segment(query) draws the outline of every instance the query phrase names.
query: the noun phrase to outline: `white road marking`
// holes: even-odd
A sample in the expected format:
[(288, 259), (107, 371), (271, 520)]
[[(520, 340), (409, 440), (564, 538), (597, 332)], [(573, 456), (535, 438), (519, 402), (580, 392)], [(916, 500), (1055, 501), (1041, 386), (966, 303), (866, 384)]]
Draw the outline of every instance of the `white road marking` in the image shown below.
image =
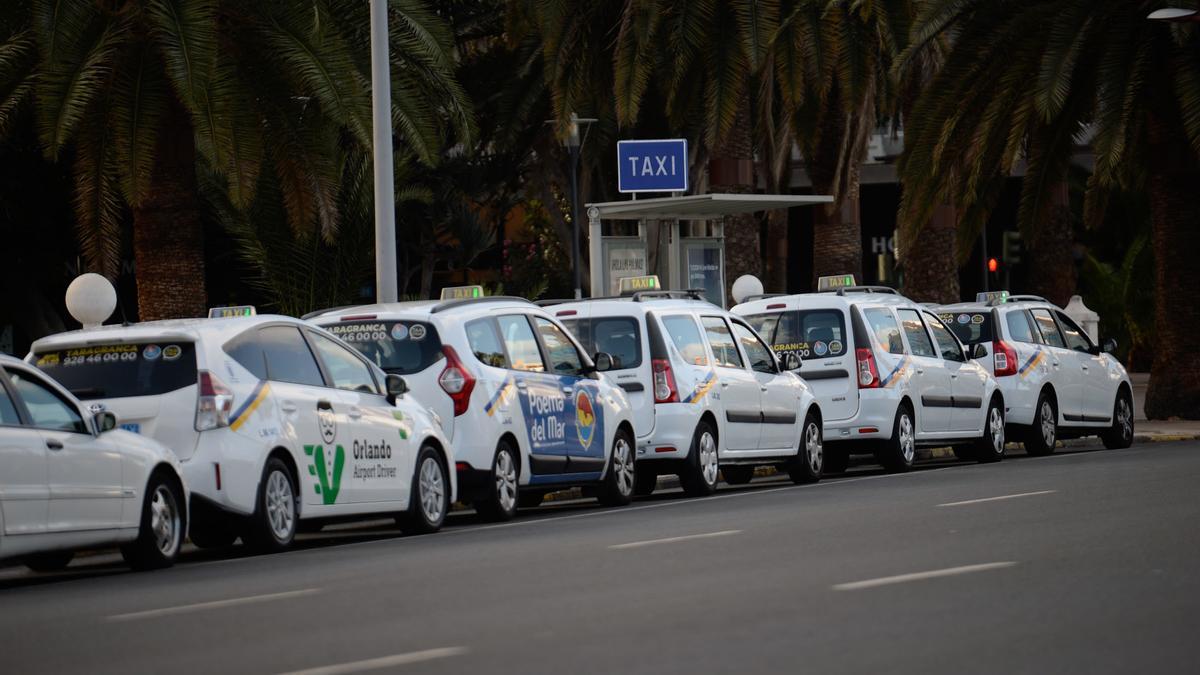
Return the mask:
[(700, 539), (712, 538), (732, 535), (737, 534), (742, 532), (742, 530), (726, 530), (715, 532), (687, 535), (658, 539), (652, 540), (638, 541), (608, 546), (609, 549), (618, 550), (636, 548), (653, 545)]
[(465, 647), (446, 647), (399, 654), (360, 661), (337, 664), (290, 672), (282, 675), (343, 675), (406, 665), (464, 654), (469, 650)]
[(1003, 561), (941, 569), (879, 578), (839, 584), (832, 586), (833, 590), (841, 591), (858, 590), (881, 586), (971, 573), (1011, 567), (1019, 563), (1012, 561)]
[(949, 507), (1012, 499), (1017, 498), (1055, 493), (1056, 489), (1006, 495), (1000, 496), (945, 503), (937, 505), (940, 507)]
[(268, 594), (250, 596), (186, 605), (134, 612), (108, 616), (107, 621), (125, 621), (166, 616), (190, 612), (224, 608), (257, 603), (305, 596), (319, 593), (320, 589), (311, 588)]

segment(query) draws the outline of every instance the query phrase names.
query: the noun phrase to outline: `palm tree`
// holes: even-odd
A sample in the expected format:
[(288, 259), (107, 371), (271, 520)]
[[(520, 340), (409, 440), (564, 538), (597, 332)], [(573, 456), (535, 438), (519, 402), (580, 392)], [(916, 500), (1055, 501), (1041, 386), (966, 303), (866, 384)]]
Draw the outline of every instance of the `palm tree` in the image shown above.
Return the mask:
[[(244, 212), (252, 206), (264, 173), (272, 173), (287, 221), (301, 239), (319, 233), (328, 241), (336, 235), (340, 220), (338, 199), (345, 154), (349, 148), (370, 148), (371, 136), (366, 3), (338, 0), (244, 2), (237, 0), (108, 0), (104, 2), (60, 2), (30, 0), (27, 13), (0, 48), (0, 131), (22, 105), (33, 104), (41, 143), (48, 158), (72, 163), (78, 238), (89, 267), (113, 277), (118, 268), (123, 220), (130, 218), (141, 319), (199, 315), (205, 307), (203, 238), (199, 175), (212, 171), (234, 207)], [(452, 38), (440, 20), (415, 0), (392, 2), (393, 122), (400, 142), (421, 160), (435, 162), (446, 127), (469, 134), (471, 110), (453, 78)]]
[[(1094, 219), (1113, 190), (1146, 191), (1150, 199), (1155, 275), (1155, 352), (1145, 410), (1150, 417), (1200, 417), (1200, 308), (1180, 281), (1191, 277), (1193, 251), (1200, 245), (1200, 202), (1193, 193), (1200, 182), (1200, 33), (1194, 25), (1165, 25), (1145, 20), (1148, 13), (1163, 3), (1151, 0), (1045, 0), (1019, 3), (988, 0), (931, 0), (916, 23), (911, 50), (944, 33), (953, 43), (943, 68), (915, 110), (905, 139), (913, 147), (901, 167), (906, 179), (905, 206), (921, 213), (946, 196), (966, 205), (963, 234), (983, 221), (998, 197), (1001, 184), (1019, 159), (1027, 163), (1018, 217), (1026, 232), (1033, 232), (1055, 216), (1072, 153), (1079, 142), (1089, 141), (1096, 160), (1085, 198), (1085, 222)], [(1073, 264), (1060, 256), (1057, 265)]]

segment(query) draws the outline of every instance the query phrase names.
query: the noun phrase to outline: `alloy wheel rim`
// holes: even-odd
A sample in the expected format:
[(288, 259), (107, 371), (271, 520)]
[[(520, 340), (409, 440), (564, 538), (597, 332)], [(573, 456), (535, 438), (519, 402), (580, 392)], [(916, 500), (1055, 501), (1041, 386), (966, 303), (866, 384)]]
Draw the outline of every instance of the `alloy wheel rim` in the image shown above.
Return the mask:
[(899, 426), (899, 432), (901, 448), (904, 460), (909, 463), (913, 461), (915, 456), (915, 444), (911, 419), (907, 414), (902, 414)]
[(700, 459), (703, 477), (707, 484), (711, 485), (715, 485), (717, 481), (718, 467), (718, 456), (715, 442), (710, 432), (705, 431), (702, 435), (699, 443)]
[(295, 522), (295, 499), (290, 482), (281, 471), (273, 471), (269, 478), (266, 492), (268, 517), (270, 528), (274, 537), (280, 541), (285, 541), (291, 536)]
[(805, 435), (805, 444), (810, 468), (814, 474), (820, 474), (823, 462), (823, 444), (820, 432), (815, 423), (808, 425)]
[(1004, 423), (999, 409), (994, 407), (989, 414), (989, 425), (991, 433), (993, 448), (996, 454), (1000, 454), (1003, 450), (1004, 446)]
[(506, 511), (510, 511), (516, 506), (518, 495), (517, 477), (515, 465), (510, 452), (502, 451), (497, 455), (495, 475), (497, 495), (500, 506)]
[(419, 480), (420, 495), (423, 512), (427, 521), (433, 523), (440, 522), (444, 511), (445, 492), (443, 477), (440, 464), (435, 458), (427, 457), (422, 463)]
[(1041, 418), (1041, 426), (1044, 442), (1047, 447), (1053, 447), (1055, 440), (1055, 425), (1054, 412), (1048, 401), (1042, 403), (1040, 414)]
[(1128, 439), (1132, 434), (1132, 417), (1130, 404), (1126, 398), (1121, 398), (1118, 404), (1118, 418), (1121, 426), (1123, 438)]
[(634, 470), (629, 443), (624, 437), (618, 437), (614, 445), (612, 469), (615, 473), (616, 485), (621, 495), (627, 495), (632, 494), (634, 478)]
[(174, 496), (165, 485), (159, 485), (152, 496), (150, 512), (151, 517), (150, 528), (154, 535), (157, 549), (164, 557), (172, 557), (179, 547), (180, 517)]

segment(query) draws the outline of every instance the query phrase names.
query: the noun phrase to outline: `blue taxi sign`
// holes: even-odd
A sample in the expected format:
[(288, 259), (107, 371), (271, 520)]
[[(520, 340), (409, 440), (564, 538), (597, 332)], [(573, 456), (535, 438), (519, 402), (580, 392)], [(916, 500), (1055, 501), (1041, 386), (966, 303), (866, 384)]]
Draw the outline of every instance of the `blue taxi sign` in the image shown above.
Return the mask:
[(213, 307), (209, 309), (208, 318), (228, 318), (256, 316), (256, 307), (249, 305), (243, 305), (241, 306)]
[(624, 277), (619, 280), (619, 293), (623, 295), (629, 293), (661, 290), (662, 288), (658, 275), (647, 275), (645, 276)]
[(686, 192), (688, 188), (688, 151), (686, 139), (665, 139), (661, 140), (632, 140), (618, 141), (617, 147), (618, 173), (618, 192), (623, 193), (654, 192)]
[(981, 292), (976, 294), (976, 302), (983, 303), (991, 303), (993, 302), (1002, 303), (1007, 301), (1009, 297), (1009, 293), (1006, 289), (1001, 291)]
[(440, 299), (444, 301), (449, 300), (456, 300), (478, 298), (484, 297), (484, 292), (482, 286), (478, 285), (463, 286), (447, 287), (442, 289), (440, 295)]
[(845, 274), (841, 275), (820, 276), (818, 280), (818, 291), (834, 290), (839, 288), (852, 287), (856, 285), (856, 280), (853, 274)]

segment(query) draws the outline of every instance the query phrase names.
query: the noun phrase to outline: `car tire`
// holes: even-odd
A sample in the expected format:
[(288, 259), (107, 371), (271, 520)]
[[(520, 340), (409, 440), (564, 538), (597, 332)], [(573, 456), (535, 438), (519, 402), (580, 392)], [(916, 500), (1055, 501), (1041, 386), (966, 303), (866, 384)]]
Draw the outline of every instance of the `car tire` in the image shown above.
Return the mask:
[(830, 448), (823, 448), (824, 455), (823, 464), (823, 475), (838, 474), (845, 473), (848, 469), (850, 457), (850, 453), (845, 450), (834, 447)]
[(898, 409), (895, 418), (891, 437), (876, 454), (877, 461), (887, 470), (894, 473), (910, 471), (915, 460), (915, 420), (911, 408), (906, 404), (901, 404)]
[(519, 472), (520, 462), (516, 451), (508, 440), (500, 440), (495, 454), (489, 482), (491, 486), (487, 494), (474, 502), (475, 509), (486, 521), (509, 521), (515, 516), (519, 502)]
[(1057, 438), (1057, 425), (1058, 413), (1055, 399), (1044, 390), (1039, 396), (1035, 409), (1035, 414), (1033, 423), (1026, 432), (1024, 439), (1024, 447), (1027, 454), (1033, 456), (1042, 456), (1054, 453)]
[(161, 473), (152, 475), (148, 483), (142, 508), (138, 536), (133, 542), (120, 546), (121, 554), (129, 566), (136, 570), (160, 569), (172, 566), (182, 546), (186, 532), (186, 511), (182, 508), (184, 497), (178, 482)]
[(285, 550), (293, 543), (297, 530), (299, 515), (299, 496), (292, 473), (284, 462), (277, 457), (270, 457), (265, 464), (257, 495), (255, 512), (249, 519), (243, 539), (250, 547), (261, 552), (275, 552)]
[(1133, 403), (1130, 395), (1127, 390), (1122, 389), (1118, 394), (1114, 403), (1113, 423), (1111, 428), (1101, 434), (1101, 439), (1107, 449), (1123, 449), (1132, 446), (1134, 434), (1134, 418)]
[(821, 423), (818, 417), (813, 412), (809, 412), (804, 421), (797, 455), (789, 461), (786, 468), (789, 476), (794, 484), (816, 483), (822, 478), (824, 464), (823, 435)]
[(429, 445), (424, 445), (419, 452), (415, 466), (410, 495), (409, 509), (400, 517), (400, 526), (405, 533), (418, 534), (429, 534), (439, 531), (444, 524), (450, 503), (450, 486), (445, 465), (436, 449)]
[(727, 465), (720, 468), (720, 471), (726, 483), (730, 485), (742, 485), (750, 483), (754, 474), (755, 467), (751, 465)]
[(518, 494), (518, 506), (521, 508), (534, 508), (540, 506), (543, 502), (547, 493), (539, 489), (534, 491), (523, 491)]
[(214, 549), (230, 547), (238, 537), (237, 531), (228, 523), (221, 519), (215, 521), (203, 521), (195, 520), (190, 524), (188, 533), (190, 541), (197, 547), (203, 549)]
[(974, 444), (975, 460), (980, 463), (991, 463), (1000, 461), (1005, 455), (1005, 423), (1003, 407), (999, 399), (993, 398), (990, 402), (986, 413), (983, 434)]
[(681, 485), (685, 494), (693, 497), (710, 495), (716, 490), (719, 470), (719, 451), (716, 433), (708, 422), (702, 420), (696, 427), (688, 457), (684, 460), (683, 469), (679, 475)]
[(600, 503), (606, 506), (621, 506), (629, 504), (633, 497), (636, 472), (634, 442), (631, 433), (620, 427), (615, 434), (608, 467), (597, 498)]
[(658, 473), (655, 469), (647, 467), (635, 466), (635, 477), (634, 492), (635, 496), (648, 496), (652, 494), (657, 487)]
[(60, 571), (66, 568), (74, 558), (74, 551), (52, 551), (27, 555), (21, 558), (21, 562), (30, 569), (36, 572), (43, 573)]

